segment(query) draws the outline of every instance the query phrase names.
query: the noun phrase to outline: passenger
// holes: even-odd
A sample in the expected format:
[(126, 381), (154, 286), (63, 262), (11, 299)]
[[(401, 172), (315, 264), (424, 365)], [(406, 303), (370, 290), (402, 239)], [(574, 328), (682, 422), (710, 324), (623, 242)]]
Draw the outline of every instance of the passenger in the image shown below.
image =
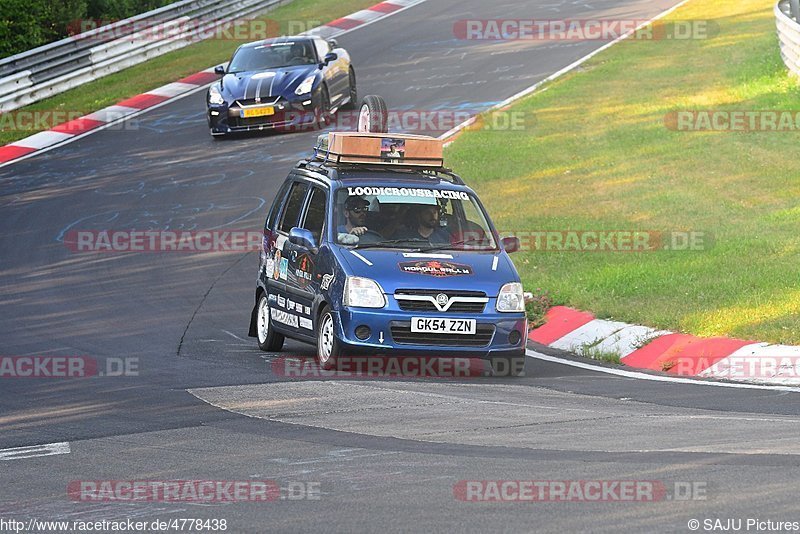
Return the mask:
[(409, 229), (400, 236), (403, 239), (417, 240), (421, 239), (429, 241), (433, 245), (445, 245), (450, 244), (450, 236), (448, 232), (440, 226), (440, 210), (438, 205), (419, 205), (412, 208), (409, 212), (411, 216), (411, 224)]

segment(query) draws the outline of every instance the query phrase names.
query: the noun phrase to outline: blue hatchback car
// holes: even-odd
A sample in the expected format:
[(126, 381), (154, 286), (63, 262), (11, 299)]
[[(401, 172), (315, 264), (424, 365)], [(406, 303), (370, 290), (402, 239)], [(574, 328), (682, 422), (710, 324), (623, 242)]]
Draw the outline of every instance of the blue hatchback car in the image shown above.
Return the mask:
[(383, 142), (382, 160), (346, 164), (318, 147), (314, 158), (300, 162), (292, 169), (277, 195), (266, 219), (250, 331), (263, 351), (280, 351), (286, 337), (317, 345), (317, 361), (324, 370), (334, 368), (339, 357), (354, 355), (402, 355), (480, 358), (492, 361), (496, 374), (523, 375), (527, 327), (522, 284), (508, 253), (520, 248), (516, 237), (501, 240), (477, 196), (457, 175), (439, 165), (418, 166), (404, 161), (396, 145), (403, 145), (404, 137), (391, 134), (390, 142)]

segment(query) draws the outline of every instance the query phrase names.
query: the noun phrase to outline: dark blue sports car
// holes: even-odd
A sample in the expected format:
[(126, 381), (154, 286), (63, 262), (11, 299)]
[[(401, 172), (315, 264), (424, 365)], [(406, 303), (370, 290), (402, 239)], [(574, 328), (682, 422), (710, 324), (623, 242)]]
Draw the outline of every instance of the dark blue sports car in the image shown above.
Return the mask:
[(339, 47), (335, 40), (327, 40), (317, 37), (298, 36), (276, 38), (244, 44), (237, 49), (227, 67), (219, 66), (214, 71), (224, 76), (209, 88), (207, 95), (208, 123), (212, 136), (223, 136), (231, 132), (271, 129), (289, 130), (306, 126), (322, 125), (341, 107), (355, 107), (357, 100), (355, 72), (347, 51)]

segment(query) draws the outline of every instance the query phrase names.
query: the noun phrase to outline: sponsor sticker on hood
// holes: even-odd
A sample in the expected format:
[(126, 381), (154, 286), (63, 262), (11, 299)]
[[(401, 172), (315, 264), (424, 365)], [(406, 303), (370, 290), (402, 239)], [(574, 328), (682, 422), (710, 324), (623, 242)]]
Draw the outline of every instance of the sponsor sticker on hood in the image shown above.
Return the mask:
[(400, 262), (399, 266), (402, 271), (409, 273), (421, 274), (439, 277), (443, 277), (467, 275), (473, 274), (472, 268), (468, 265), (442, 261), (415, 261), (413, 262)]

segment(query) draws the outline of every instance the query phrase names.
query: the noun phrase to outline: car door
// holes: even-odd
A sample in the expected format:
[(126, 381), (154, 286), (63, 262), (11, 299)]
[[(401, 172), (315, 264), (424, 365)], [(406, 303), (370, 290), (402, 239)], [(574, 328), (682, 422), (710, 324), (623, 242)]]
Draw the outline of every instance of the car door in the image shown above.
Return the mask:
[(313, 238), (314, 246), (310, 248), (306, 246), (289, 241), (286, 245), (289, 263), (289, 270), (286, 283), (286, 304), (288, 312), (294, 314), (297, 318), (300, 335), (314, 338), (313, 311), (315, 307), (315, 300), (320, 292), (319, 261), (319, 248), (325, 227), (327, 215), (328, 192), (322, 187), (313, 184), (310, 189), (299, 227), (310, 232)]
[[(293, 181), (290, 187), (283, 208), (280, 213), (275, 229), (271, 236), (272, 242), (271, 248), (273, 252), (271, 264), (267, 258), (267, 267), (272, 267), (271, 281), (269, 285), (271, 302), (270, 303), (272, 323), (274, 328), (295, 337), (299, 326), (298, 317), (288, 308), (287, 297), (287, 282), (289, 278), (289, 256), (291, 252), (289, 245), (289, 234), (292, 228), (298, 225), (302, 214), (309, 188), (308, 184), (303, 181)], [(271, 298), (274, 293), (275, 299)]]
[[(340, 105), (347, 88), (349, 82), (348, 75), (348, 70), (349, 64), (345, 58), (340, 56), (338, 59), (323, 67), (323, 75), (328, 85), (332, 105), (336, 106)], [(315, 38), (314, 41), (316, 49), (320, 62), (324, 61), (325, 56), (332, 51), (328, 42), (319, 38)]]

